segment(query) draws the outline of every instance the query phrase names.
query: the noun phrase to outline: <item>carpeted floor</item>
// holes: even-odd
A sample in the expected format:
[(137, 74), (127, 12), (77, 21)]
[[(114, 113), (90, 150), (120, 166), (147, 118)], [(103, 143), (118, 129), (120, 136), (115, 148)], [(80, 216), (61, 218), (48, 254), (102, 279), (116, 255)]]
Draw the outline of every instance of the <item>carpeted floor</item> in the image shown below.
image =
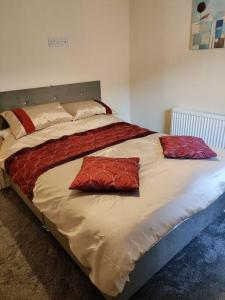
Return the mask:
[[(88, 300), (103, 300), (102, 296), (77, 267), (53, 237), (42, 229), (39, 222), (11, 189), (0, 192), (0, 300), (7, 300)], [(225, 300), (225, 220), (224, 215), (217, 219), (215, 223), (211, 225), (142, 288), (131, 300)]]

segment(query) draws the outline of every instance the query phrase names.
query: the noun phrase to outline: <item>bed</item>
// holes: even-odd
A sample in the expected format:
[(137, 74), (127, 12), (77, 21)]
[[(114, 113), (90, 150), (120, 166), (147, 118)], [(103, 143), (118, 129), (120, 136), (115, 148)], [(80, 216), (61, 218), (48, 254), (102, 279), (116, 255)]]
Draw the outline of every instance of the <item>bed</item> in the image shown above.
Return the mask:
[[(100, 115), (91, 117), (83, 121), (77, 121), (76, 126), (73, 124), (55, 125), (37, 132), (34, 139), (28, 136), (16, 142), (11, 138), (4, 141), (1, 146), (0, 156), (2, 172), (2, 178), (5, 182), (5, 186), (11, 185), (25, 203), (39, 219), (45, 229), (51, 232), (58, 241), (107, 299), (128, 299), (185, 246), (220, 214), (225, 210), (225, 151), (217, 151), (218, 158), (210, 160), (174, 160), (164, 159), (159, 141), (160, 134), (156, 133), (130, 140), (95, 151), (94, 155), (114, 157), (122, 157), (137, 156), (141, 158), (140, 182), (140, 193), (111, 193), (107, 194), (75, 192), (68, 189), (68, 185), (80, 168), (82, 161), (82, 157), (67, 162), (45, 172), (37, 179), (34, 189), (32, 201), (23, 193), (18, 185), (14, 184), (4, 171), (4, 162), (8, 156), (25, 147), (34, 147), (50, 139), (56, 139), (62, 136), (82, 132), (116, 124), (121, 121), (117, 116)], [(100, 81), (90, 82), (6, 92), (0, 93), (0, 110), (55, 101), (65, 102), (93, 99), (101, 100)]]

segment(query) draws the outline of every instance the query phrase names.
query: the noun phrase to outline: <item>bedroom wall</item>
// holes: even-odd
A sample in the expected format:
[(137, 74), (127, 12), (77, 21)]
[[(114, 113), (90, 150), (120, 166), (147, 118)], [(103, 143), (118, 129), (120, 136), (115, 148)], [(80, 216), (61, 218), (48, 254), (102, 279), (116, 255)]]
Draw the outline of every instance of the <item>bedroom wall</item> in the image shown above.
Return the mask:
[[(101, 80), (102, 86), (102, 96), (103, 100), (117, 110), (123, 118), (129, 119), (129, 0), (31, 0), (12, 0), (8, 1), (0, 1), (0, 91), (70, 83), (95, 80)], [(69, 47), (63, 48), (48, 48), (48, 37), (65, 37), (69, 39)]]
[(225, 59), (225, 49), (194, 51), (189, 50), (189, 46), (191, 23), (191, 14), (192, 0), (130, 0), (130, 20), (131, 24), (130, 28), (131, 64), (131, 98), (130, 102), (131, 112), (131, 121), (148, 127), (154, 130), (168, 132), (170, 120), (168, 110), (175, 107), (204, 111), (216, 112), (225, 114), (225, 86), (224, 81)]

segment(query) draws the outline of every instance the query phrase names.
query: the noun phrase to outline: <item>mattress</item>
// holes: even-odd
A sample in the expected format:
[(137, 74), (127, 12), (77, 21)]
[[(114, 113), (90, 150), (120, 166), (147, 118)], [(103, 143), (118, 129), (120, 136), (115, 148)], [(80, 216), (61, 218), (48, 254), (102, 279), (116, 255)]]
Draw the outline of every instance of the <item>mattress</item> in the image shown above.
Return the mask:
[[(109, 157), (140, 157), (140, 191), (133, 193), (94, 193), (68, 190), (68, 188), (81, 167), (82, 158), (74, 160), (49, 170), (40, 176), (35, 185), (33, 203), (50, 221), (54, 223), (59, 231), (67, 237), (72, 252), (83, 266), (90, 270), (90, 280), (104, 293), (111, 296), (116, 296), (121, 293), (137, 260), (169, 232), (179, 224), (201, 210), (207, 207), (221, 195), (225, 192), (225, 151), (217, 151), (219, 157), (209, 160), (183, 160), (165, 159), (162, 154), (162, 150), (159, 140), (160, 134), (155, 134), (145, 137), (131, 140), (103, 149), (93, 154)], [(17, 140), (10, 136), (5, 140), (1, 148), (0, 157), (1, 166), (4, 167), (4, 160), (17, 151), (26, 147), (32, 147), (51, 139), (55, 139), (62, 136), (92, 129), (121, 121), (114, 116), (100, 115), (83, 120), (55, 125)]]

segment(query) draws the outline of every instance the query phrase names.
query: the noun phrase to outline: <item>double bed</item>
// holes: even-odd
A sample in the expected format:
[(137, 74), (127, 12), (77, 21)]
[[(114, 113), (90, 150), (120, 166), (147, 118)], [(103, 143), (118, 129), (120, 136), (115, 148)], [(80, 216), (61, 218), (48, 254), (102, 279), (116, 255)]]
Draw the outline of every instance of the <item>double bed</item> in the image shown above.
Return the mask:
[[(217, 158), (206, 160), (177, 160), (164, 158), (159, 138), (162, 134), (152, 133), (146, 136), (134, 138), (94, 151), (91, 155), (110, 157), (140, 157), (140, 187), (139, 192), (126, 193), (116, 192), (105, 193), (93, 192), (71, 191), (68, 187), (80, 169), (84, 155), (49, 169), (37, 178), (33, 191), (32, 202), (21, 190), (5, 172), (5, 161), (11, 156), (25, 148), (34, 148), (51, 140), (56, 140), (66, 136), (83, 133), (122, 122), (116, 115), (96, 115), (82, 120), (56, 124), (16, 140), (11, 134), (2, 142), (0, 152), (0, 162), (5, 185), (11, 185), (38, 218), (45, 228), (51, 232), (69, 254), (107, 299), (128, 299), (175, 255), (220, 214), (225, 209), (225, 151), (217, 151)], [(89, 99), (101, 100), (100, 81), (74, 84), (0, 93), (0, 111), (13, 108), (57, 101), (64, 103)]]

